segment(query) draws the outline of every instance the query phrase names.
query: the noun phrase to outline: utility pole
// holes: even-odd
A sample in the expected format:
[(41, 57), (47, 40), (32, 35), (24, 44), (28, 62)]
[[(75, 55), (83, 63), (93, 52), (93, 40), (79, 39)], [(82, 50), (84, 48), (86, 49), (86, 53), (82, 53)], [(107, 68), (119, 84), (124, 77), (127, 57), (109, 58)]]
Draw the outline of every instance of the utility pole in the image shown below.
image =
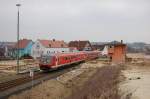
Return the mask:
[(18, 6), (17, 19), (17, 73), (19, 73), (19, 31), (20, 33), (19, 28), (20, 24), (19, 23), (19, 6), (20, 8), (21, 4), (16, 4), (17, 8)]

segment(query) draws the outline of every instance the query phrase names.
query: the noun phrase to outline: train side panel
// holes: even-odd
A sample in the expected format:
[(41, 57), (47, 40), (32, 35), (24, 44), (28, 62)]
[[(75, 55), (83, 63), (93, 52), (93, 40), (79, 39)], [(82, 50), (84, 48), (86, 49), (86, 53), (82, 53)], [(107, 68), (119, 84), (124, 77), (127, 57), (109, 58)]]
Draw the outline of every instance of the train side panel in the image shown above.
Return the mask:
[(71, 53), (63, 54), (65, 53), (60, 54), (56, 54), (52, 56), (48, 56), (42, 57), (39, 65), (42, 70), (50, 69), (52, 68), (56, 68), (67, 65), (71, 64), (76, 63), (87, 60), (91, 60), (99, 57), (99, 53), (100, 55), (99, 51), (92, 51), (88, 52), (83, 52)]

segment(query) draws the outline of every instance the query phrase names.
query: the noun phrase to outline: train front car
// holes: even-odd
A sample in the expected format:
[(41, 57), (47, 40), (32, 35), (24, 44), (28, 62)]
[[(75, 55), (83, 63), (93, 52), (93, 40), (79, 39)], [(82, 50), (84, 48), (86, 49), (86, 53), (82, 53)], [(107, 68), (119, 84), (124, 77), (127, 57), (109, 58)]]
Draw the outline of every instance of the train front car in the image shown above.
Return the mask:
[(45, 55), (41, 56), (39, 64), (40, 69), (43, 70), (47, 71), (51, 69), (52, 69), (52, 67), (56, 65), (56, 59), (55, 55)]
[(82, 52), (78, 52), (64, 53), (60, 53), (48, 55), (44, 55), (41, 57), (39, 65), (41, 70), (47, 71), (52, 69), (56, 69), (60, 67), (62, 67), (73, 64), (83, 62), (86, 60), (90, 60), (98, 58), (99, 54), (99, 52), (97, 51), (86, 51)]
[(48, 71), (54, 69), (55, 69), (69, 65), (82, 62), (85, 61), (85, 54), (81, 52), (72, 52), (70, 53), (60, 53), (48, 55), (44, 55), (41, 57), (39, 65), (41, 70)]

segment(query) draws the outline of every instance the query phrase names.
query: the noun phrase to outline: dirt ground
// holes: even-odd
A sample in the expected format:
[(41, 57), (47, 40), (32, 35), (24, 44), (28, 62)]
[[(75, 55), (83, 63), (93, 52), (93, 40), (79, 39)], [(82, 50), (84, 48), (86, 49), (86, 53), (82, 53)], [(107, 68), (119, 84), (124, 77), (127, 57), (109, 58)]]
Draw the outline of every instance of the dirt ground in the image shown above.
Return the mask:
[[(0, 61), (0, 71), (14, 72), (15, 72), (17, 67), (16, 68), (17, 64), (17, 60), (8, 60), (6, 61)], [(36, 67), (34, 66), (38, 66), (38, 61), (30, 59), (26, 59), (22, 60), (19, 60), (20, 70), (23, 70), (33, 66)]]
[(148, 65), (149, 64), (144, 65), (138, 64), (135, 65), (134, 63), (134, 65), (130, 64), (131, 65), (127, 65), (127, 69), (123, 71), (122, 72), (122, 73), (125, 77), (126, 78), (125, 81), (123, 81), (120, 85), (123, 96), (124, 94), (123, 99), (150, 99), (150, 93), (149, 95), (150, 89), (150, 64)]
[[(17, 61), (15, 60), (9, 60), (5, 61), (0, 61), (0, 82), (4, 82), (9, 80), (14, 79), (18, 77), (18, 75), (16, 75), (17, 71), (16, 73), (17, 67)], [(34, 60), (20, 60), (20, 62), (18, 63), (20, 63), (19, 67), (20, 69), (20, 73), (24, 73), (28, 71), (30, 70), (28, 69), (34, 68), (38, 70), (39, 69), (38, 65), (38, 61)]]
[(46, 81), (39, 85), (31, 89), (9, 97), (9, 99), (64, 99), (68, 97), (81, 88), (86, 81), (97, 71), (97, 68), (100, 68), (104, 66), (101, 62), (97, 61), (94, 61), (90, 62), (81, 64), (81, 67), (74, 70), (70, 72), (64, 74), (60, 76), (55, 79), (54, 79), (47, 81)]
[(120, 99), (119, 88), (118, 86), (120, 81), (119, 76), (121, 72), (122, 67), (117, 65), (115, 66), (104, 66), (100, 68), (98, 68), (96, 72), (86, 81), (80, 90), (78, 90), (75, 92), (69, 97), (66, 99)]

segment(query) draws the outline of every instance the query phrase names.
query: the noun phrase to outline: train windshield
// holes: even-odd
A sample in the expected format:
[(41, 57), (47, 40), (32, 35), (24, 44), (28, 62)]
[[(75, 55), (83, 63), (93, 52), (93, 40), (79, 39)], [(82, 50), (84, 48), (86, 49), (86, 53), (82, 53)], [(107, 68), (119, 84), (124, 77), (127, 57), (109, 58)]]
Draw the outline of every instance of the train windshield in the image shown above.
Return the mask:
[(51, 63), (52, 59), (52, 56), (42, 56), (40, 61), (42, 62), (40, 63), (47, 64)]

